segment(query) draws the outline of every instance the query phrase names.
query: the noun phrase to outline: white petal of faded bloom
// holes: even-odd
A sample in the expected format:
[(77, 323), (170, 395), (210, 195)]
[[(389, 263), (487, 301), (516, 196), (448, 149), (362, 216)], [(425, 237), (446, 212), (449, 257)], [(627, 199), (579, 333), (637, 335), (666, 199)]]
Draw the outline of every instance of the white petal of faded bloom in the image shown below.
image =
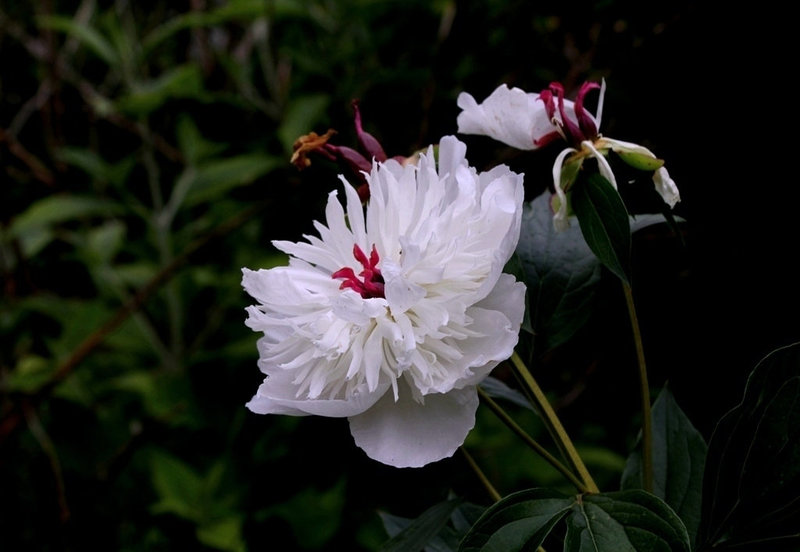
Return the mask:
[(482, 103), (478, 104), (472, 95), (465, 92), (460, 93), (457, 99), (457, 104), (463, 111), (457, 116), (458, 133), (484, 135), (516, 148), (526, 150), (532, 150), (537, 148), (536, 142), (556, 130), (545, 109), (545, 105), (539, 98), (539, 94), (527, 93), (516, 87), (510, 89), (503, 83), (489, 95)]
[(365, 213), (355, 190), (345, 182), (346, 210), (333, 192), (329, 195), (325, 224), (314, 223), (319, 236), (305, 236), (307, 243), (273, 242), (291, 257), (289, 266), (257, 271), (243, 269), (243, 287), (259, 304), (248, 307), (247, 325), (265, 335), (258, 342), (260, 368), (267, 377), (247, 407), (257, 413), (349, 417), (354, 440), (373, 458), (394, 466), (419, 466), (452, 455), (474, 424), (478, 384), (496, 364), (512, 355), (524, 312), (525, 286), (501, 271), (518, 244), (523, 196), (522, 178), (504, 166), (479, 174), (465, 162), (466, 146), (453, 137), (444, 137), (440, 142), (438, 168), (431, 147), (416, 165), (403, 166), (393, 160), (375, 164), (368, 178), (371, 196)]
[(565, 159), (568, 155), (577, 151), (573, 148), (566, 148), (560, 152), (555, 161), (553, 167), (553, 177), (555, 194), (558, 199), (558, 208), (555, 210), (553, 218), (554, 228), (559, 232), (567, 229), (570, 225), (568, 218), (567, 196), (561, 184), (561, 177), (563, 164)]
[(653, 174), (653, 180), (657, 191), (665, 202), (672, 208), (680, 201), (679, 191), (676, 184), (670, 176), (666, 168), (661, 167)]
[[(666, 168), (662, 166), (655, 170), (653, 174), (653, 180), (656, 190), (667, 204), (672, 208), (680, 201), (680, 195), (676, 184), (669, 174)], [(608, 138), (603, 138), (599, 141), (604, 145), (608, 145), (614, 152), (623, 152), (634, 153), (657, 159), (654, 153), (648, 149), (637, 144)]]

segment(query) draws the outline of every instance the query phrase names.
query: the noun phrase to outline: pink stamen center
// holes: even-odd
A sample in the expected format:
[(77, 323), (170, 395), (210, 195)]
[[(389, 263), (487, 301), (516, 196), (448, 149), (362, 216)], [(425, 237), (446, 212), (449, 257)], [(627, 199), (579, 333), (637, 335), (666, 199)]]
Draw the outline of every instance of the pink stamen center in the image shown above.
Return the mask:
[(363, 269), (357, 276), (361, 276), (361, 281), (356, 275), (353, 269), (349, 267), (345, 267), (338, 270), (332, 274), (332, 279), (344, 279), (339, 289), (351, 289), (359, 293), (364, 299), (373, 298), (384, 298), (384, 280), (380, 271), (377, 266), (380, 259), (374, 243), (369, 258), (365, 254), (356, 243), (353, 248), (353, 254), (356, 260), (362, 265)]
[[(599, 84), (590, 82), (584, 83), (579, 90), (574, 105), (574, 112), (577, 122), (567, 116), (564, 101), (564, 88), (559, 82), (554, 82), (539, 94), (539, 99), (543, 101), (548, 116), (560, 129), (565, 139), (575, 146), (586, 140), (595, 140), (598, 135), (598, 130), (595, 122), (585, 109), (584, 104), (586, 95), (592, 90), (601, 88)], [(548, 134), (539, 140), (535, 145), (543, 145), (550, 142), (554, 138)], [(560, 120), (554, 118), (557, 108)]]

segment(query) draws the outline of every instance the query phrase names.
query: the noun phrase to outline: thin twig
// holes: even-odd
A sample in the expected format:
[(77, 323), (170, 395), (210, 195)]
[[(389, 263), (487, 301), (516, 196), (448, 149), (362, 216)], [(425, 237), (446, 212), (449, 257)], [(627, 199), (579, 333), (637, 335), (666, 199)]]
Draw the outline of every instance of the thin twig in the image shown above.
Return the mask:
[(490, 496), (497, 503), (502, 497), (498, 491), (497, 491), (471, 455), (467, 451), (463, 446), (460, 449), (470, 466), (476, 474)]
[(637, 361), (641, 391), (642, 429), (642, 442), (643, 484), (644, 491), (653, 492), (654, 485), (653, 476), (651, 406), (647, 371), (641, 334), (630, 284), (623, 283), (624, 291), (636, 349)]
[(531, 448), (572, 483), (580, 493), (588, 492), (588, 488), (579, 478), (554, 456), (536, 441), (509, 416), (502, 407), (493, 400), (482, 388), (478, 387), (478, 391), (481, 398), (498, 417), (504, 423)]

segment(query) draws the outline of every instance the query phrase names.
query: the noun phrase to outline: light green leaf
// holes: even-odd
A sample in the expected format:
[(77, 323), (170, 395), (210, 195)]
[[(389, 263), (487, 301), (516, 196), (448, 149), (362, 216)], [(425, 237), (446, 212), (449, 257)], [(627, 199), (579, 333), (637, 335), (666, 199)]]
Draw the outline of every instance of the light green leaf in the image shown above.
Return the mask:
[(639, 152), (620, 149), (614, 149), (615, 152), (625, 163), (634, 168), (645, 171), (655, 171), (664, 165), (664, 160)]

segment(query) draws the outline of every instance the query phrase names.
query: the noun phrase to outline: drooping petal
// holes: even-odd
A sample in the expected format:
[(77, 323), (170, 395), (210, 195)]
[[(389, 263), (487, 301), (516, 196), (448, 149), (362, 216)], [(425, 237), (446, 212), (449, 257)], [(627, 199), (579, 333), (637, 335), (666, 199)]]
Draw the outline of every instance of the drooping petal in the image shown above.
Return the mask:
[(591, 152), (591, 156), (597, 160), (600, 174), (609, 181), (616, 191), (618, 188), (616, 179), (608, 161), (602, 153), (596, 149), (593, 143), (589, 141), (585, 141), (580, 145)]
[(533, 150), (539, 147), (538, 143), (556, 130), (547, 113), (545, 103), (539, 99), (539, 95), (525, 92), (518, 88), (509, 88), (504, 84), (495, 89), (480, 105), (470, 94), (463, 92), (458, 96), (457, 104), (463, 111), (457, 116), (458, 133), (485, 135), (513, 147), (524, 150)]
[(560, 152), (555, 161), (553, 167), (553, 176), (554, 190), (558, 200), (558, 207), (554, 214), (553, 219), (554, 226), (557, 231), (564, 231), (569, 227), (567, 198), (565, 191), (562, 186), (562, 167), (567, 156), (577, 151), (573, 148), (566, 148)]
[(653, 180), (657, 191), (665, 202), (672, 208), (680, 201), (679, 191), (674, 181), (670, 176), (666, 168), (661, 167), (653, 174)]
[(349, 418), (351, 433), (357, 445), (364, 450), (369, 457), (394, 467), (421, 467), (429, 463), (450, 457), (463, 442), (475, 423), (475, 415), (479, 402), (476, 388), (472, 386), (462, 389), (457, 389), (445, 394), (431, 394), (424, 397), (424, 405), (415, 401), (406, 383), (401, 382), (398, 401), (388, 392), (376, 404), (362, 413)]

